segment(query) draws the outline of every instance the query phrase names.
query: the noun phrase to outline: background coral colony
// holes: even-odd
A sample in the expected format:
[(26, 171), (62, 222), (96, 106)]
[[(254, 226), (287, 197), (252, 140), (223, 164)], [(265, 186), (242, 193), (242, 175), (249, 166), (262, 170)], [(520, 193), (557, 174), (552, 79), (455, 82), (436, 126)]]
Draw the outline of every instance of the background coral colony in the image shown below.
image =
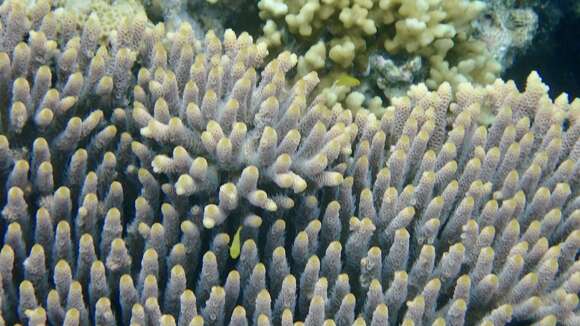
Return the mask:
[(416, 325), (580, 325), (580, 99), (579, 1), (465, 0), (3, 0), (0, 9), (0, 325), (261, 325), (309, 326)]

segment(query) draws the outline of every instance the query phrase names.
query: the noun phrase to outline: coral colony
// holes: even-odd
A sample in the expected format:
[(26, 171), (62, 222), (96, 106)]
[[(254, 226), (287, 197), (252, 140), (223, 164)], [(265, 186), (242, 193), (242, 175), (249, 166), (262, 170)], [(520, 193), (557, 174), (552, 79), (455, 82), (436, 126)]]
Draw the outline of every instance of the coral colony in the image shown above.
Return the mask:
[[(82, 25), (71, 19), (59, 19), (46, 0), (27, 5), (23, 1), (7, 0), (0, 7), (0, 176), (1, 182), (0, 325), (325, 325), (476, 325), (495, 326), (513, 323), (545, 325), (579, 325), (580, 259), (580, 99), (571, 101), (564, 95), (551, 99), (538, 75), (531, 72), (524, 91), (518, 91), (514, 83), (498, 80), (485, 87), (463, 82), (456, 87), (445, 81), (431, 91), (423, 83), (413, 86), (378, 115), (363, 108), (354, 112), (337, 103), (328, 106), (325, 96), (315, 91), (320, 79), (315, 71), (294, 79), (288, 76), (301, 59), (285, 50), (272, 59), (264, 43), (255, 43), (249, 33), (209, 32), (199, 39), (190, 25), (182, 22), (176, 31), (166, 31), (163, 23), (153, 25), (142, 15), (123, 21), (104, 42), (99, 17), (91, 14)], [(280, 1), (263, 2), (273, 16), (280, 15)], [(298, 17), (285, 19), (293, 30)], [(480, 123), (483, 114), (493, 117)], [(331, 58), (341, 53), (330, 49)]]

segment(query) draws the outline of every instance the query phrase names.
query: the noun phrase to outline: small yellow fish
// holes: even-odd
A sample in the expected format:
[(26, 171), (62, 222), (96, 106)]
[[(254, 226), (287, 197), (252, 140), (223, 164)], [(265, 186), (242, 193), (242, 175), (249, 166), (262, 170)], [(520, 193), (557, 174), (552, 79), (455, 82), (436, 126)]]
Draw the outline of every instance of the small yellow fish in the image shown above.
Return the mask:
[(350, 75), (346, 74), (340, 74), (342, 75), (338, 76), (335, 82), (337, 86), (355, 87), (356, 86), (360, 85), (360, 81), (356, 78)]
[(242, 228), (242, 226), (240, 226), (237, 230), (233, 238), (230, 248), (230, 255), (232, 259), (236, 259), (239, 257), (241, 249), (240, 238), (240, 232)]

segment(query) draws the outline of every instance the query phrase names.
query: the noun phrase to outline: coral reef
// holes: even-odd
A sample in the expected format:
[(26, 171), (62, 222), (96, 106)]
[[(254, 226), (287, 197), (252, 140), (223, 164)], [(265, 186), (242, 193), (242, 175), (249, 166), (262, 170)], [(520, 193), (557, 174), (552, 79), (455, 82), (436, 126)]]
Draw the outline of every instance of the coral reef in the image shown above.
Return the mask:
[(393, 59), (376, 53), (369, 56), (369, 68), (367, 76), (365, 76), (365, 81), (369, 87), (377, 86), (383, 94), (387, 99), (404, 96), (409, 88), (411, 86), (425, 80), (425, 70), (420, 55), (403, 61)]
[[(291, 83), (285, 75), (300, 63), (298, 57), (285, 51), (267, 63), (265, 44), (255, 44), (249, 34), (226, 30), (222, 37), (211, 31), (199, 40), (190, 24), (181, 24), (175, 32), (166, 32), (163, 24), (151, 26), (141, 19), (122, 24), (109, 41), (99, 45), (100, 23), (78, 24), (55, 20), (48, 6), (27, 7), (18, 0), (6, 0), (0, 6), (0, 194), (2, 245), (0, 252), (0, 324), (53, 325), (397, 325), (504, 325), (511, 321), (555, 325), (579, 325), (580, 274), (580, 100), (570, 101), (564, 94), (552, 101), (537, 74), (531, 73), (523, 93), (511, 82), (497, 81), (484, 89), (464, 82), (455, 92), (448, 82), (431, 91), (423, 84), (412, 87), (377, 116), (361, 106), (363, 94), (349, 94), (345, 102), (358, 107), (356, 113), (339, 105), (325, 106), (333, 92), (311, 94), (319, 79), (314, 71)], [(489, 126), (481, 126), (477, 120), (483, 110), (497, 116)]]
[(538, 16), (531, 6), (521, 7), (517, 4), (511, 1), (499, 0), (491, 0), (485, 13), (475, 22), (475, 28), (477, 32), (478, 38), (484, 42), (494, 58), (499, 62), (504, 70), (511, 66), (516, 56), (525, 52), (529, 48), (538, 29)]
[(391, 0), (320, 1), (316, 0), (262, 0), (258, 3), (261, 18), (267, 21), (264, 30), (264, 41), (272, 45), (278, 44), (279, 34), (275, 32), (276, 28), (286, 29), (307, 44), (313, 41), (316, 47), (321, 40), (327, 49), (328, 57), (338, 69), (344, 69), (353, 65), (358, 66), (360, 70), (365, 70), (369, 51), (384, 49), (390, 54), (404, 53), (423, 57), (430, 64), (430, 74), (426, 82), (433, 88), (446, 81), (456, 84), (466, 81), (483, 84), (492, 82), (502, 68), (493, 58), (483, 42), (474, 38), (472, 24), (485, 8), (484, 3), (478, 1), (456, 0), (423, 1)]
[(126, 20), (131, 20), (137, 17), (146, 17), (145, 9), (140, 0), (46, 0), (34, 1), (30, 0), (31, 4), (38, 6), (50, 6), (51, 1), (54, 7), (59, 8), (54, 11), (56, 20), (71, 20), (80, 25), (87, 21), (87, 17), (91, 15), (97, 15), (100, 24), (101, 34), (101, 38), (107, 38), (111, 32), (116, 30), (118, 25)]

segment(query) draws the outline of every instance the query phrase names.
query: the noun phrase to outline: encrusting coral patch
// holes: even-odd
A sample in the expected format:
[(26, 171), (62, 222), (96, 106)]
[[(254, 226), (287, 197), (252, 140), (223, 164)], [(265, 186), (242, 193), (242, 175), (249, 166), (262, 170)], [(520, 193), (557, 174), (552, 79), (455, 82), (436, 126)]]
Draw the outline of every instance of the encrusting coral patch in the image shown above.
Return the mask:
[(98, 17), (101, 28), (101, 37), (104, 39), (120, 25), (126, 20), (132, 20), (139, 16), (141, 20), (146, 14), (144, 6), (141, 0), (51, 0), (45, 1), (25, 0), (38, 6), (52, 3), (52, 7), (55, 8), (54, 15), (57, 20), (71, 20), (80, 25), (87, 21), (88, 16), (95, 15)]
[[(246, 34), (208, 32), (203, 40), (197, 39), (187, 23), (169, 34), (161, 23), (151, 27), (139, 18), (121, 26), (106, 43), (100, 43), (98, 18), (80, 26), (56, 20), (42, 0), (28, 9), (19, 1), (6, 1), (0, 6), (0, 193), (2, 244), (0, 251), (0, 324), (55, 325), (470, 325), (504, 325), (511, 321), (569, 325), (579, 325), (580, 262), (577, 257), (580, 246), (580, 101), (561, 96), (552, 101), (537, 74), (530, 74), (525, 92), (519, 92), (512, 82), (498, 81), (486, 89), (464, 84), (455, 93), (447, 82), (430, 92), (424, 84), (413, 87), (378, 116), (361, 107), (356, 114), (338, 104), (327, 108), (324, 97), (311, 94), (319, 79), (313, 72), (290, 84), (284, 76), (299, 63), (297, 57), (285, 52), (266, 63), (267, 49)], [(488, 126), (480, 124), (481, 111), (496, 116)]]

